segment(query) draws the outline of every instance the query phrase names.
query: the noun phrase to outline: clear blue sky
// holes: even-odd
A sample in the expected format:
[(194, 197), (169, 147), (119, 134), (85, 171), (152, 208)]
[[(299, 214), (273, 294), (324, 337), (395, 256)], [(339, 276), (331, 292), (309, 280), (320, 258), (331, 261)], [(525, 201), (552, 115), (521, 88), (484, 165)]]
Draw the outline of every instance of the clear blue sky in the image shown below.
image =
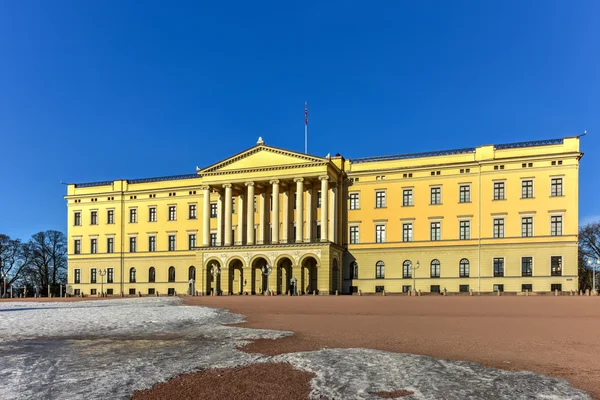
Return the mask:
[(347, 158), (569, 136), (589, 132), (582, 142), (580, 221), (599, 218), (598, 185), (600, 129), (600, 5), (598, 1), (420, 1), (258, 2), (48, 1), (0, 1), (0, 231), (23, 239), (44, 228), (66, 230), (65, 183), (194, 173), (196, 165), (205, 166), (251, 146), (262, 136), (268, 144), (296, 150), (303, 150), (303, 103), (310, 101), (310, 152), (319, 155), (340, 153)]

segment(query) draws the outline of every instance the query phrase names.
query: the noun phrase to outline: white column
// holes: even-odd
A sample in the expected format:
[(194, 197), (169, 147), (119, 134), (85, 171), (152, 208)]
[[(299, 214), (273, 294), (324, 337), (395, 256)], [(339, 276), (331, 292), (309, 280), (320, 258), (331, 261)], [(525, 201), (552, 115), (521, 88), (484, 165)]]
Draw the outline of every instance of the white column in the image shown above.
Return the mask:
[(222, 230), (223, 222), (223, 196), (220, 192), (218, 195), (217, 204), (217, 235), (216, 244), (217, 246), (221, 246), (223, 242), (223, 228)]
[(329, 191), (330, 202), (329, 207), (329, 239), (332, 243), (336, 241), (336, 223), (337, 223), (336, 219), (337, 191), (337, 187), (332, 186)]
[(318, 178), (321, 180), (321, 222), (320, 226), (321, 232), (321, 241), (328, 241), (328, 184), (329, 176), (325, 175)]
[(224, 218), (225, 222), (224, 229), (224, 239), (223, 241), (225, 246), (230, 246), (232, 243), (232, 184), (224, 184), (225, 192), (224, 200), (225, 205), (224, 210), (225, 215)]
[(279, 243), (279, 180), (271, 180), (270, 182), (272, 185), (272, 205), (273, 203), (271, 214), (272, 234), (272, 238), (271, 242), (276, 244)]
[(238, 216), (237, 233), (237, 244), (242, 245), (243, 245), (244, 233), (244, 194), (240, 193), (238, 197), (239, 200), (238, 205), (237, 212)]
[(259, 213), (259, 241), (264, 245), (266, 241), (267, 229), (268, 225), (267, 220), (267, 210), (268, 194), (267, 189), (268, 188), (264, 187), (261, 192), (260, 196)]
[(303, 210), (304, 206), (304, 195), (303, 178), (297, 178), (293, 180), (296, 182), (296, 222), (296, 243), (303, 243), (304, 222), (303, 220), (304, 214)]
[(312, 239), (312, 222), (313, 224), (312, 215), (312, 208), (313, 188), (308, 186), (306, 193), (306, 233), (305, 237), (309, 243)]
[(281, 237), (283, 243), (288, 243), (289, 233), (289, 216), (290, 190), (289, 186), (286, 186), (283, 192), (283, 216)]
[(202, 186), (203, 194), (203, 235), (202, 242), (203, 246), (209, 246), (210, 242), (210, 186)]
[(254, 235), (254, 182), (248, 182), (245, 184), (247, 187), (247, 218), (246, 227), (247, 231), (246, 242), (249, 245), (253, 245), (255, 240)]

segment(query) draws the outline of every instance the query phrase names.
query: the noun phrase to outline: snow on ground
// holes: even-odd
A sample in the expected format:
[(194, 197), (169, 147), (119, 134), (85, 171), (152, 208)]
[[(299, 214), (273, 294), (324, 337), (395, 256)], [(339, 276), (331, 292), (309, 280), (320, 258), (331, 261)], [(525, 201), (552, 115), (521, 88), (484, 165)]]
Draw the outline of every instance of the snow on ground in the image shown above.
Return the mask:
[(236, 350), (237, 346), (249, 340), (261, 338), (281, 338), (290, 332), (250, 329), (223, 325), (241, 322), (244, 317), (221, 310), (204, 307), (182, 306), (178, 298), (142, 298), (68, 303), (0, 303), (0, 398), (7, 400), (28, 398), (62, 399), (127, 399), (135, 390), (144, 389), (182, 373), (213, 367), (229, 367), (257, 362), (288, 362), (300, 369), (314, 372), (312, 397), (339, 399), (376, 399), (375, 392), (405, 389), (415, 393), (404, 399), (490, 399), (589, 399), (586, 395), (572, 388), (567, 382), (527, 372), (510, 372), (486, 368), (474, 363), (442, 360), (429, 357), (364, 349), (332, 349), (267, 357), (249, 354)]

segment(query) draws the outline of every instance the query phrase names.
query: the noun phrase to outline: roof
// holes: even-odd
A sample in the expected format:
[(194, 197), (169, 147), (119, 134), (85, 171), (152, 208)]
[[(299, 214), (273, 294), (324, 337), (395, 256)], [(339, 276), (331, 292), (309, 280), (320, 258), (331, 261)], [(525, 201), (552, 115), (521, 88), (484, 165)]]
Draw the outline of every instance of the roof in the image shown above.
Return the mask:
[[(131, 184), (140, 183), (145, 183), (165, 181), (200, 178), (199, 174), (183, 174), (181, 175), (177, 175), (157, 177), (146, 178), (134, 179), (127, 179), (126, 181)], [(94, 182), (80, 183), (74, 184), (76, 188), (96, 187), (97, 186), (111, 185), (114, 181), (102, 181), (100, 182)]]

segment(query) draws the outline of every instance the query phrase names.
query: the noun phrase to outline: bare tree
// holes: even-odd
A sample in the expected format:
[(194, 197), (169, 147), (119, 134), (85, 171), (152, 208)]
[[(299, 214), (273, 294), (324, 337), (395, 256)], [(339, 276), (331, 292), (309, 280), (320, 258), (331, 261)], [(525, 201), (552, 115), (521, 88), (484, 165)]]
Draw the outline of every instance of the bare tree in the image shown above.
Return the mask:
[(48, 286), (52, 287), (57, 285), (66, 283), (67, 273), (67, 239), (63, 232), (51, 230), (35, 233), (28, 244), (31, 255), (31, 260), (25, 270), (23, 278), (24, 282), (30, 284), (41, 287), (44, 291), (48, 290)]
[(26, 269), (30, 262), (32, 257), (32, 253), (30, 247), (26, 244), (22, 243), (20, 239), (11, 239), (8, 235), (0, 234), (0, 291), (2, 291), (2, 296), (5, 296), (4, 290), (8, 286), (10, 286), (22, 278), (23, 273)]
[[(592, 223), (580, 228), (579, 235), (579, 272), (580, 288), (586, 287), (584, 290), (592, 287), (592, 274), (585, 259), (591, 259), (595, 261), (600, 260), (600, 223)], [(598, 273), (596, 273), (596, 279), (598, 279)], [(598, 268), (595, 264), (593, 268)]]

